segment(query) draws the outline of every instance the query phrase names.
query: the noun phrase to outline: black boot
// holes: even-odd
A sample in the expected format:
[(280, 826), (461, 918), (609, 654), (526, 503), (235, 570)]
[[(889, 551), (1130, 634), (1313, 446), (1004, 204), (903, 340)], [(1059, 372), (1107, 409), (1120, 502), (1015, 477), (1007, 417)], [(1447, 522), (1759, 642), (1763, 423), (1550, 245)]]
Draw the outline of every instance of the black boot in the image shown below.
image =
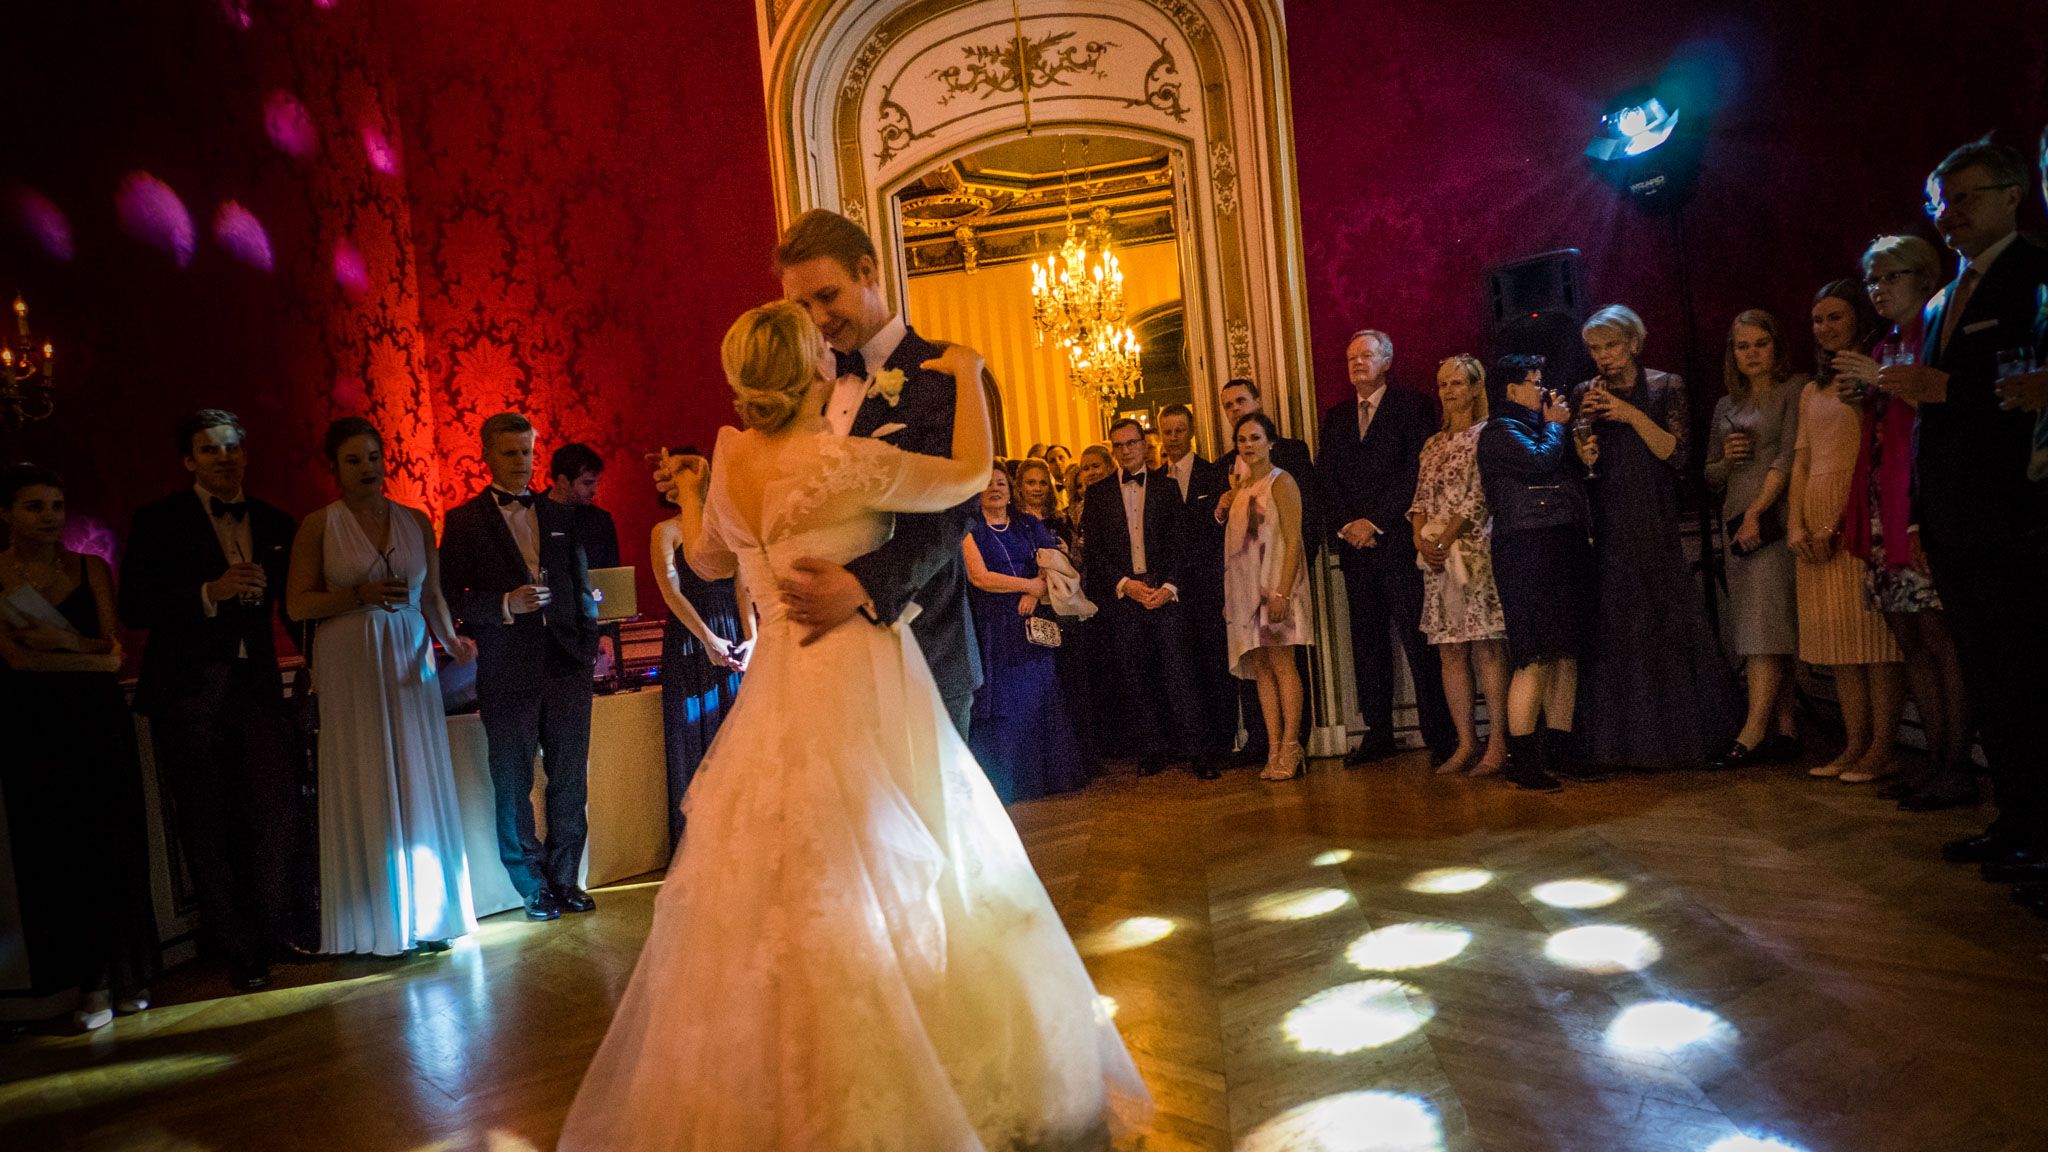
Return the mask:
[(1518, 735), (1509, 734), (1508, 738), (1509, 760), (1504, 776), (1508, 782), (1521, 789), (1535, 791), (1558, 791), (1563, 785), (1546, 770), (1544, 742), (1540, 734)]
[(1571, 730), (1546, 727), (1540, 733), (1545, 753), (1545, 762), (1547, 770), (1566, 780), (1577, 782), (1596, 782), (1608, 779), (1608, 775), (1591, 764), (1579, 764), (1572, 755), (1570, 748), (1572, 737)]

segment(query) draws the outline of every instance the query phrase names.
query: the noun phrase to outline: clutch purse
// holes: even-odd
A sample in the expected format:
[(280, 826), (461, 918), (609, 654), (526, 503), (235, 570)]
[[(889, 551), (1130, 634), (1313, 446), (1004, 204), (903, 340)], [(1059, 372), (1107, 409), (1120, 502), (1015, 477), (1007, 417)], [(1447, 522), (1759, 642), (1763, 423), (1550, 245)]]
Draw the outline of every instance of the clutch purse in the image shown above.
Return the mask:
[(1062, 643), (1062, 635), (1059, 625), (1051, 619), (1035, 615), (1026, 618), (1026, 640), (1035, 645), (1051, 649), (1058, 649)]
[(1729, 551), (1738, 556), (1747, 556), (1785, 537), (1787, 533), (1788, 525), (1785, 504), (1781, 501), (1764, 511), (1758, 518), (1759, 541), (1755, 548), (1745, 549), (1738, 546), (1730, 534)]

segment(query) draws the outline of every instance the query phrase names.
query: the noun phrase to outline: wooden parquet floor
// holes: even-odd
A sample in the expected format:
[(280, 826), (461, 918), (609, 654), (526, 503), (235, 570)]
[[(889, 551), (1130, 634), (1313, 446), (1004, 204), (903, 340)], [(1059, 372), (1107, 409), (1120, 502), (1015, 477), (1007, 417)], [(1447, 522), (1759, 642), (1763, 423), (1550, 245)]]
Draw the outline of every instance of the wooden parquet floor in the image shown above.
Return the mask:
[[(1082, 794), (1018, 806), (1013, 815), (1160, 1105), (1142, 1150), (1713, 1152), (1790, 1148), (1816, 1152), (2041, 1152), (2048, 1139), (2048, 925), (2007, 902), (2005, 891), (1935, 857), (1941, 840), (1982, 826), (1983, 812), (1908, 817), (1861, 789), (1808, 779), (1797, 769), (1630, 778), (1532, 797), (1493, 782), (1436, 779), (1415, 755), (1360, 771), (1319, 762), (1303, 780), (1271, 786), (1242, 771), (1206, 785), (1185, 774), (1107, 777)], [(0, 1045), (0, 1149), (514, 1151), (549, 1147), (646, 934), (655, 887), (651, 881), (600, 892), (598, 913), (537, 926), (505, 915), (486, 922), (477, 944), (441, 958), (329, 962), (279, 971), (280, 984), (252, 996), (224, 996), (218, 972), (193, 965), (159, 988), (159, 1006), (89, 1038), (33, 1034)]]

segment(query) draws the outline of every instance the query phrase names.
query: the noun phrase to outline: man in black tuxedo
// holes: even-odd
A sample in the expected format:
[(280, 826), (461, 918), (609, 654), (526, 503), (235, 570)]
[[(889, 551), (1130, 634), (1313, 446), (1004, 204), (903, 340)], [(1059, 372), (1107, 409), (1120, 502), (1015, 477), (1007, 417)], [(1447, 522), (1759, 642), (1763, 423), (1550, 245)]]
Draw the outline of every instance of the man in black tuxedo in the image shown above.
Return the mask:
[[(576, 531), (575, 510), (531, 493), (535, 432), (526, 417), (509, 411), (486, 419), (480, 436), (491, 485), (447, 514), (441, 550), (441, 573), (448, 601), (478, 649), (477, 693), (494, 790), (500, 857), (532, 920), (553, 920), (562, 913), (590, 911), (595, 902), (577, 883), (587, 835), (586, 779), (593, 696), (592, 667), (597, 647), (596, 606), (588, 591), (588, 561)], [(544, 758), (547, 842), (538, 839), (531, 800), (536, 752)]]
[(1220, 498), (1229, 493), (1229, 473), (1216, 461), (1203, 458), (1194, 448), (1193, 412), (1185, 403), (1162, 407), (1157, 420), (1163, 470), (1174, 483), (1183, 504), (1181, 531), (1183, 592), (1193, 647), (1189, 655), (1194, 661), (1201, 694), (1202, 736), (1209, 754), (1226, 758), (1234, 747), (1237, 725), (1238, 681), (1229, 669), (1227, 636), (1223, 614), (1223, 524), (1214, 513)]
[[(1082, 531), (1085, 540), (1083, 588), (1107, 618), (1123, 686), (1123, 704), (1132, 710), (1141, 776), (1163, 770), (1168, 747), (1178, 747), (1203, 780), (1219, 776), (1216, 759), (1204, 739), (1199, 680), (1187, 655), (1192, 649), (1187, 609), (1180, 596), (1188, 578), (1183, 532), (1187, 512), (1169, 472), (1146, 469), (1147, 446), (1143, 426), (1126, 417), (1110, 427), (1110, 445), (1119, 470), (1090, 486), (1085, 497)], [(1174, 732), (1165, 730), (1170, 715)]]
[(2032, 543), (2048, 521), (2048, 492), (2026, 479), (2033, 421), (2025, 412), (2001, 409), (1996, 387), (1999, 353), (2032, 346), (2042, 293), (2048, 289), (2048, 253), (2017, 233), (2017, 212), (2032, 178), (2023, 156), (1985, 139), (1957, 148), (1928, 180), (1929, 208), (1938, 231), (1962, 259), (1957, 279), (1927, 304), (1919, 363), (1884, 368), (1878, 386), (1918, 405), (1915, 512), (1920, 538), (1955, 638), (1967, 692), (1993, 777), (1998, 816), (1987, 831), (1943, 846), (1950, 861), (1980, 863), (1986, 879), (2001, 882), (2048, 881), (2048, 730), (2037, 714), (2048, 693), (2048, 561)]
[[(776, 255), (786, 297), (805, 308), (835, 354), (838, 377), (825, 414), (836, 434), (878, 438), (907, 451), (936, 456), (951, 454), (954, 384), (945, 374), (922, 367), (943, 350), (914, 332), (889, 307), (880, 282), (875, 250), (867, 233), (841, 215), (820, 209), (805, 213), (783, 234)], [(890, 626), (910, 615), (910, 625), (948, 711), (964, 740), (982, 673), (967, 603), (962, 544), (976, 500), (944, 512), (896, 515), (893, 537), (883, 546), (842, 566), (813, 558), (799, 559), (781, 589), (792, 620), (808, 628), (807, 643), (858, 613), (880, 626)]]
[(1347, 372), (1357, 397), (1332, 407), (1323, 416), (1317, 474), (1329, 546), (1336, 551), (1345, 580), (1352, 635), (1356, 690), (1366, 729), (1361, 745), (1346, 758), (1347, 765), (1363, 764), (1395, 752), (1392, 730), (1393, 657), (1389, 625), (1399, 634), (1415, 689), (1421, 733), (1435, 763), (1455, 753), (1457, 738), (1444, 697), (1438, 655), (1420, 631), (1423, 586), (1410, 531), (1403, 531), (1418, 482), (1420, 451), (1441, 423), (1426, 396), (1388, 388), (1386, 374), (1394, 355), (1390, 337), (1370, 328), (1355, 334), (1347, 347)]
[[(1295, 478), (1301, 494), (1301, 543), (1304, 562), (1312, 568), (1322, 543), (1317, 477), (1307, 444), (1298, 438), (1282, 437), (1273, 442), (1271, 455), (1274, 465)], [(1229, 449), (1218, 458), (1226, 480), (1226, 490), (1215, 504), (1214, 517), (1219, 527), (1226, 522), (1234, 493), (1227, 485), (1236, 474), (1238, 457), (1234, 444), (1234, 431), (1239, 421), (1252, 413), (1264, 413), (1261, 389), (1255, 381), (1245, 378), (1233, 378), (1225, 383), (1218, 396), (1224, 420), (1224, 437)], [(1235, 700), (1247, 731), (1247, 742), (1237, 761), (1242, 764), (1263, 764), (1270, 748), (1254, 681), (1239, 680), (1236, 686)], [(1309, 646), (1303, 644), (1296, 649), (1296, 665), (1303, 684), (1310, 684)]]
[(282, 693), (273, 621), (281, 619), (289, 551), (297, 527), (291, 515), (244, 494), (244, 432), (233, 413), (207, 408), (180, 422), (175, 439), (196, 484), (137, 509), (121, 566), (120, 615), (127, 627), (147, 632), (136, 705), (150, 719), (152, 743), (170, 790), (179, 838), (200, 906), (202, 934), (226, 962), (233, 987), (249, 991), (267, 984), (270, 963), (289, 948), (291, 861), (299, 765)]
[[(596, 504), (597, 490), (605, 468), (603, 458), (589, 445), (572, 441), (556, 449), (551, 455), (549, 468), (550, 486), (546, 499), (573, 510), (577, 540), (582, 544), (590, 569), (619, 567), (621, 563), (616, 525), (610, 513)], [(600, 627), (596, 673), (601, 678), (608, 677), (618, 654), (619, 625), (607, 624)]]

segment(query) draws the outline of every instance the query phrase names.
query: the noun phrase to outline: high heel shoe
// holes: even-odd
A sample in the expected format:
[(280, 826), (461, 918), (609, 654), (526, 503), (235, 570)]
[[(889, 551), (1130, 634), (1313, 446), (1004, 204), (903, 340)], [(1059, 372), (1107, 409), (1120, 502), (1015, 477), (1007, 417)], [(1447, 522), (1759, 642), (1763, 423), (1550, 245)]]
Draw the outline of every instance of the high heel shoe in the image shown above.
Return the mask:
[(151, 1007), (151, 998), (149, 989), (140, 989), (129, 995), (116, 999), (112, 1005), (118, 1014), (129, 1015), (145, 1011)]
[(1305, 757), (1302, 747), (1297, 743), (1288, 742), (1282, 745), (1269, 761), (1268, 765), (1260, 774), (1261, 780), (1276, 781), (1291, 780), (1300, 775), (1304, 767)]
[(1738, 740), (1720, 757), (1710, 762), (1708, 766), (1713, 771), (1726, 771), (1751, 766), (1761, 761), (1758, 750), (1742, 743)]

